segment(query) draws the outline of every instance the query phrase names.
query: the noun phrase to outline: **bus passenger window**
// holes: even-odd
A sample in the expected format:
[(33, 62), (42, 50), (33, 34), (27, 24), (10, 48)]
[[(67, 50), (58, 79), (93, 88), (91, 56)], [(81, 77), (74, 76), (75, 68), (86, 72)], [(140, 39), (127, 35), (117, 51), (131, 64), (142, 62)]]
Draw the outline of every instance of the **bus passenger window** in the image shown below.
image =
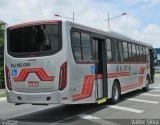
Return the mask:
[(72, 46), (80, 46), (80, 33), (78, 32), (72, 32)]
[(140, 62), (143, 62), (143, 53), (142, 46), (139, 46), (140, 58)]
[(128, 46), (126, 42), (123, 42), (123, 50), (124, 58), (124, 62), (128, 62), (129, 61), (128, 58)]
[(82, 47), (91, 47), (91, 44), (90, 35), (86, 33), (81, 33), (81, 41)]
[(136, 51), (135, 44), (132, 44), (132, 56), (133, 62), (136, 62), (137, 60), (137, 56)]
[(106, 58), (108, 62), (111, 62), (112, 60), (111, 45), (111, 43), (110, 39), (106, 39), (105, 47), (106, 51)]
[(138, 45), (136, 45), (137, 55), (137, 62), (141, 61), (140, 60), (140, 55), (139, 57), (140, 53), (139, 50)]
[(79, 32), (72, 32), (72, 42), (73, 54), (76, 62), (81, 63), (85, 63), (92, 62), (93, 60), (91, 50), (91, 43), (90, 34)]
[(82, 62), (82, 55), (81, 50), (80, 37), (80, 33), (78, 32), (72, 32), (72, 41), (71, 39), (72, 44), (73, 54), (76, 62)]
[(91, 46), (91, 43), (90, 34), (85, 33), (81, 33), (81, 38), (82, 50), (82, 54), (83, 62), (92, 62)]
[(118, 53), (117, 40), (116, 39), (112, 39), (111, 46), (112, 44), (112, 52), (113, 62), (118, 62)]
[(79, 47), (73, 47), (73, 51), (75, 58), (76, 62), (82, 62), (82, 61), (81, 48)]
[(131, 44), (128, 43), (128, 47), (129, 57), (128, 61), (129, 60), (131, 63), (133, 59), (132, 58), (132, 48)]
[(121, 41), (119, 41), (118, 44), (118, 48), (119, 58), (119, 62), (123, 62), (123, 46)]

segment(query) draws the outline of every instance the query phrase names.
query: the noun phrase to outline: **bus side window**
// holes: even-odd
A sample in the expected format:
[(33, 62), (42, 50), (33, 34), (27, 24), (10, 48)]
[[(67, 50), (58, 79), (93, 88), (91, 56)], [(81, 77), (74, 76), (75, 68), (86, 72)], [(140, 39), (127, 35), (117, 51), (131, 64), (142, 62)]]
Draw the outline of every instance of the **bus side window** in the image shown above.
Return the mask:
[(113, 62), (118, 62), (118, 47), (117, 40), (115, 39), (111, 39), (111, 43), (112, 51)]
[(106, 56), (107, 62), (111, 62), (112, 61), (112, 57), (111, 46), (111, 40), (110, 39), (106, 39), (105, 50), (106, 48)]
[(91, 50), (91, 39), (90, 34), (86, 33), (78, 32), (72, 32), (72, 44), (73, 54), (76, 62), (79, 63), (85, 63), (92, 62), (93, 60)]
[(139, 49), (138, 45), (136, 45), (136, 49), (137, 57), (137, 62), (141, 61), (140, 60), (139, 53)]
[(81, 50), (80, 37), (80, 33), (78, 32), (72, 32), (72, 41), (71, 39), (72, 43), (73, 54), (76, 62), (82, 62), (82, 55)]
[(121, 41), (119, 41), (118, 44), (118, 48), (119, 58), (119, 62), (123, 62), (123, 45)]
[(126, 42), (123, 42), (123, 50), (124, 58), (124, 62), (128, 62), (129, 61), (128, 54), (128, 46)]
[(128, 43), (128, 47), (129, 59), (128, 59), (131, 63), (133, 59), (132, 58), (132, 48), (131, 44)]
[(85, 33), (81, 33), (81, 38), (82, 50), (82, 54), (83, 62), (92, 62), (93, 60), (91, 50), (91, 39), (90, 34)]
[(143, 53), (142, 46), (139, 45), (140, 58), (140, 62), (143, 62)]
[(137, 62), (137, 57), (135, 45), (136, 44), (132, 44), (132, 54), (133, 62)]

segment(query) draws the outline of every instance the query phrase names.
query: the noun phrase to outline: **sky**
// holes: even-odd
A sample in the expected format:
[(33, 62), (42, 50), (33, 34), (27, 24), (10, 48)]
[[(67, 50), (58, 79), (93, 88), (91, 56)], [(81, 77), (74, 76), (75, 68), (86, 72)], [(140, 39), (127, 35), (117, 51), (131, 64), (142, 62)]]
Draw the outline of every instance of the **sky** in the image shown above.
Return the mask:
[(152, 44), (154, 48), (160, 48), (160, 0), (0, 0), (0, 20), (4, 21), (9, 25), (11, 25), (26, 22), (42, 20), (69, 20), (62, 18), (53, 16), (57, 14), (68, 17), (72, 17), (73, 11), (75, 14), (75, 18), (77, 19), (75, 22), (80, 24), (89, 26), (103, 30), (108, 31), (107, 15), (109, 12), (110, 18), (114, 17), (123, 13), (127, 13), (126, 15), (115, 18), (110, 21), (110, 26), (111, 30), (127, 36), (133, 39), (147, 43)]

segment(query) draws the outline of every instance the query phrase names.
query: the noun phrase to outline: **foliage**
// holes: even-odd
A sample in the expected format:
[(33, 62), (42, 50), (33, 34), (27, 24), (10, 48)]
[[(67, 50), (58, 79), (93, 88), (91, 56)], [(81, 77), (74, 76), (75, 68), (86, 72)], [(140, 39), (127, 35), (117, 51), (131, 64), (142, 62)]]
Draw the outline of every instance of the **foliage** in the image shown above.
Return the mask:
[(6, 26), (6, 23), (4, 21), (0, 20), (0, 44), (1, 46), (4, 42), (4, 30)]
[(4, 32), (6, 25), (6, 23), (4, 21), (0, 20), (0, 88), (4, 88), (4, 74), (3, 61), (3, 52), (4, 48), (3, 50), (4, 46)]
[(3, 67), (0, 67), (0, 89), (5, 87), (4, 80), (4, 78)]

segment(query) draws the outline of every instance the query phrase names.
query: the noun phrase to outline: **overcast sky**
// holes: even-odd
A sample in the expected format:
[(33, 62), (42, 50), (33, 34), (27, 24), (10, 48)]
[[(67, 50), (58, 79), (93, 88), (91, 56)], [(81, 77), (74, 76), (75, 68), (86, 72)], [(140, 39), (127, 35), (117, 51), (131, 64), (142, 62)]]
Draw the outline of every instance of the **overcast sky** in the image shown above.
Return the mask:
[(73, 10), (75, 12), (75, 16), (78, 20), (75, 22), (82, 24), (93, 27), (103, 30), (108, 30), (106, 20), (108, 11), (110, 14), (110, 18), (121, 14), (125, 12), (127, 15), (111, 20), (111, 30), (128, 36), (134, 39), (142, 41), (148, 43), (152, 44), (156, 48), (160, 47), (160, 0), (0, 0), (0, 19), (4, 21), (9, 25), (25, 22), (32, 21), (40, 20), (57, 19), (61, 19), (63, 18), (58, 18), (53, 15), (58, 14), (64, 16), (72, 17)]

